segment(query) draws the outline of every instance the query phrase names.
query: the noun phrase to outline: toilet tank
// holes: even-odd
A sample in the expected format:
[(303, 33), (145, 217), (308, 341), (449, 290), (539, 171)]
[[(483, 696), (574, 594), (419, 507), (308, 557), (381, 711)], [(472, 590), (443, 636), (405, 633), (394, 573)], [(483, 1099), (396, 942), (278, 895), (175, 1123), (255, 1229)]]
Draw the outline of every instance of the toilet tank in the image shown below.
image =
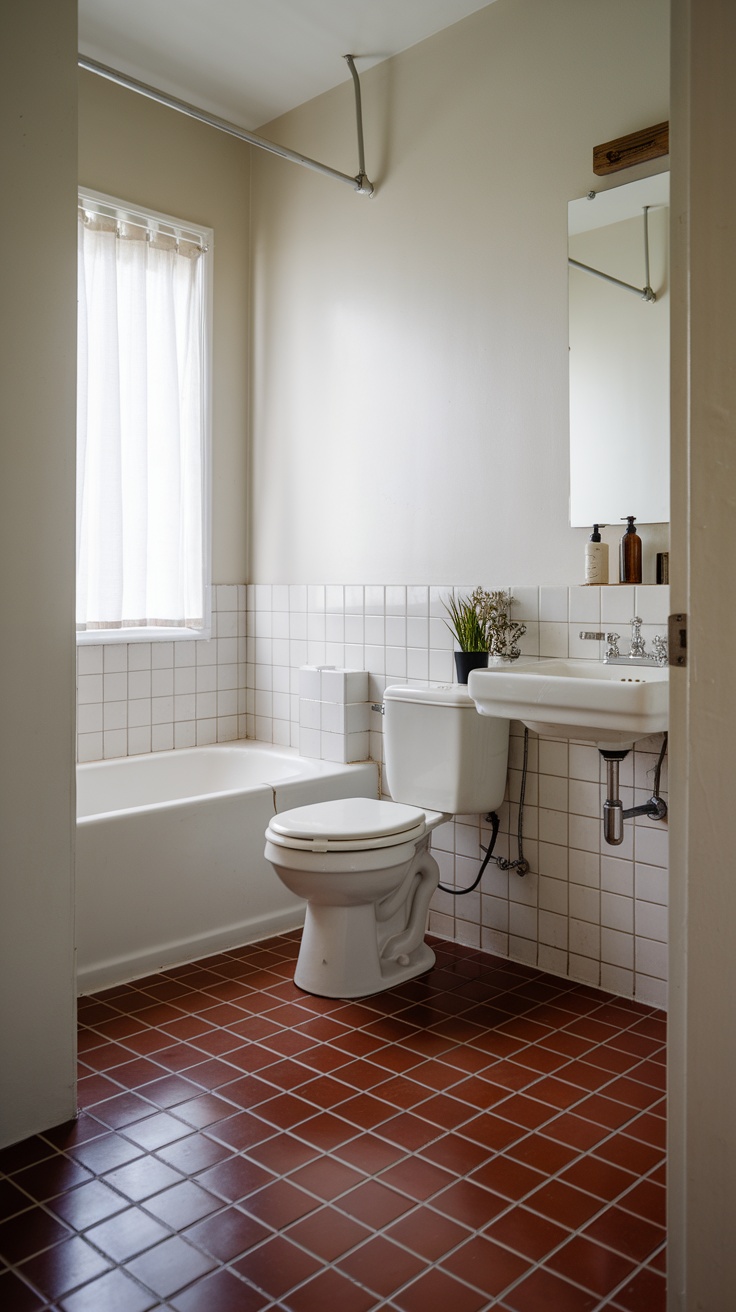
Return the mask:
[(465, 685), (434, 685), (423, 688), (399, 685), (388, 687), (384, 694), (384, 743), (387, 786), (393, 800), (419, 807), (454, 814), (475, 814), (498, 810), (504, 799), (508, 760), (509, 720), (479, 715)]

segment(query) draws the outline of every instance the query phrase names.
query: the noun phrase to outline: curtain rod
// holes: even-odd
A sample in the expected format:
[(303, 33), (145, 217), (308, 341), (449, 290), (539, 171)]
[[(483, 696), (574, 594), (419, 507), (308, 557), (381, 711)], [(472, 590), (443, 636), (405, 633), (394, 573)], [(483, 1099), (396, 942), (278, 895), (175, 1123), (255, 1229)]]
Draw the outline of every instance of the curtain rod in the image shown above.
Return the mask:
[(78, 54), (78, 66), (82, 68), (177, 111), (235, 137), (253, 146), (291, 161), (339, 181), (347, 183), (360, 195), (372, 196), (375, 188), (364, 173), (363, 138), (359, 80), (352, 55), (345, 55), (354, 81), (355, 92), (359, 158), (359, 173), (354, 177), (350, 176), (292, 150), (262, 138), (223, 119), (209, 113), (99, 62)]

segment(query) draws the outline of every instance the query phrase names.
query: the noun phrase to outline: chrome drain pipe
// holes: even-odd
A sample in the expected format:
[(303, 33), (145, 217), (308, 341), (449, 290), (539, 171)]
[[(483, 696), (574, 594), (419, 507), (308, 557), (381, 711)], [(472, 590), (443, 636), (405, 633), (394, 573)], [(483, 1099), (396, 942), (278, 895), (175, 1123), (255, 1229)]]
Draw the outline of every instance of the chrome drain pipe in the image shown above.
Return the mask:
[(647, 802), (630, 808), (624, 809), (619, 796), (619, 773), (620, 763), (628, 754), (629, 749), (619, 750), (598, 749), (606, 764), (607, 797), (603, 804), (603, 829), (605, 842), (610, 845), (621, 845), (624, 837), (624, 820), (642, 815), (655, 820), (664, 820), (667, 815), (667, 805), (659, 794), (661, 767), (667, 747), (668, 737), (665, 733), (662, 746), (655, 770), (653, 793)]

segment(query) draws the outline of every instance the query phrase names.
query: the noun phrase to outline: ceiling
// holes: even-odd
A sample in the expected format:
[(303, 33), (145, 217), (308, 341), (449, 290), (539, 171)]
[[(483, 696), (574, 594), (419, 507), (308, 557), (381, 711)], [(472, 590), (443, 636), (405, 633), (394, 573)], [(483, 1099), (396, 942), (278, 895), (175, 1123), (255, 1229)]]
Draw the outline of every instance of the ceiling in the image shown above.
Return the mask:
[(122, 0), (79, 0), (79, 52), (251, 131), (351, 77), (342, 55), (354, 54), (359, 72), (409, 47), (486, 6), (494, 0)]

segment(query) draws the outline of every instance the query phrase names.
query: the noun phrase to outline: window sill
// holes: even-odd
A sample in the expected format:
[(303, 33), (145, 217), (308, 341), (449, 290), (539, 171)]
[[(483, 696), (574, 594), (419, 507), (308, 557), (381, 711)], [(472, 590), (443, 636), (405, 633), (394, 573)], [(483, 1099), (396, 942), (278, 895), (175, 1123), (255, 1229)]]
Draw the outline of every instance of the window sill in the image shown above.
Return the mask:
[(205, 624), (204, 628), (196, 630), (183, 628), (166, 628), (156, 627), (81, 631), (76, 633), (76, 642), (78, 646), (109, 644), (127, 644), (143, 642), (187, 641), (208, 640), (212, 635), (211, 624)]

